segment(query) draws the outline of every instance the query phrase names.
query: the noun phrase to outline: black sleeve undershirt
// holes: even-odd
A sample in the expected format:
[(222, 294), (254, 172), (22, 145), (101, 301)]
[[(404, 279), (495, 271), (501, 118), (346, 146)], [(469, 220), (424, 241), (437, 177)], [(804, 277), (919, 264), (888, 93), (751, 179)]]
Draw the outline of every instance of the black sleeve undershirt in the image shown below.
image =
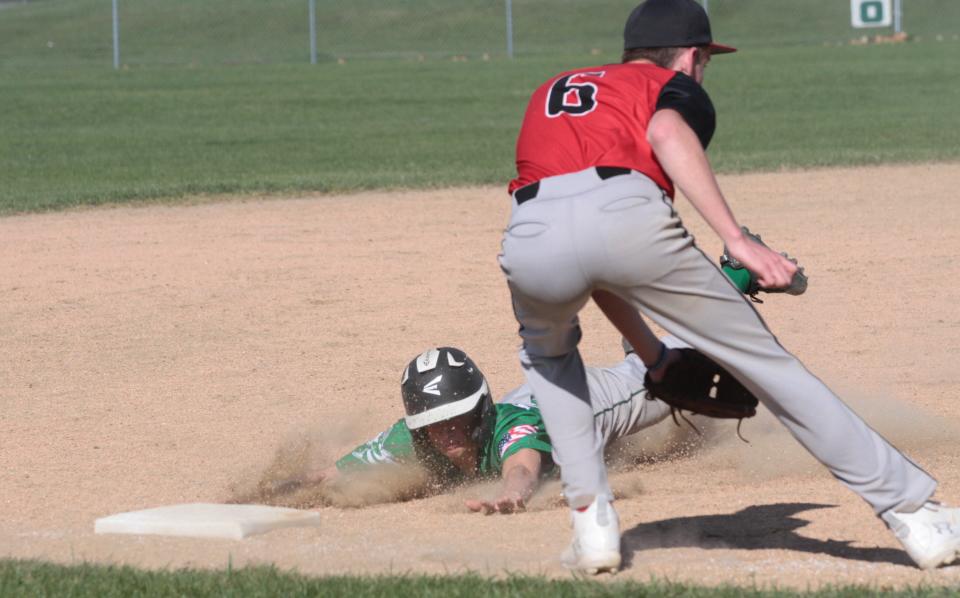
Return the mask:
[(711, 101), (705, 90), (693, 79), (685, 74), (679, 72), (668, 81), (661, 90), (657, 100), (656, 110), (669, 109), (676, 110), (697, 135), (704, 149), (708, 147), (714, 133), (716, 122), (715, 110)]

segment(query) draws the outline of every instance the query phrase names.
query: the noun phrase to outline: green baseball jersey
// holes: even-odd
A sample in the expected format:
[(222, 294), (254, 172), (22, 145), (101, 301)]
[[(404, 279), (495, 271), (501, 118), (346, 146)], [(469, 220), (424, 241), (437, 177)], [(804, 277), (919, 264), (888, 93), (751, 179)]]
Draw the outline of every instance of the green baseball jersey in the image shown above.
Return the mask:
[(360, 445), (348, 454), (336, 461), (336, 467), (342, 471), (352, 471), (373, 465), (397, 463), (408, 463), (415, 462), (416, 458), (412, 435), (402, 418), (392, 426), (369, 441)]
[(550, 454), (552, 447), (539, 409), (532, 400), (530, 403), (499, 403), (495, 405), (497, 416), (493, 433), (481, 451), (480, 475), (499, 475), (504, 461), (519, 450), (527, 448)]
[[(501, 403), (495, 404), (496, 418), (492, 434), (481, 443), (477, 475), (485, 477), (499, 476), (504, 461), (521, 449), (528, 448), (549, 454), (553, 450), (539, 409), (533, 401), (507, 404)], [(430, 462), (439, 459), (450, 464), (448, 460), (428, 446), (421, 447), (421, 453), (416, 450), (414, 435), (401, 418), (389, 428), (336, 461), (336, 466), (340, 471), (349, 472), (375, 465), (396, 464), (417, 464), (426, 465), (423, 450), (432, 453)], [(544, 474), (552, 470), (552, 462), (545, 460)]]

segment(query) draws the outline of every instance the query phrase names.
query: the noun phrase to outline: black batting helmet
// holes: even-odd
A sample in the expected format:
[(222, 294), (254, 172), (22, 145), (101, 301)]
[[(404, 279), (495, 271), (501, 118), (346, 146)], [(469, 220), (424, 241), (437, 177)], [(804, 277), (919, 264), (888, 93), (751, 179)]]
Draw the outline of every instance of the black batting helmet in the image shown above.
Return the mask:
[(477, 425), (472, 434), (474, 441), (482, 442), (491, 431), (496, 415), (490, 391), (485, 377), (473, 361), (461, 350), (450, 347), (441, 347), (427, 350), (411, 361), (402, 373), (401, 389), (407, 427), (412, 431), (468, 413), (476, 413)]

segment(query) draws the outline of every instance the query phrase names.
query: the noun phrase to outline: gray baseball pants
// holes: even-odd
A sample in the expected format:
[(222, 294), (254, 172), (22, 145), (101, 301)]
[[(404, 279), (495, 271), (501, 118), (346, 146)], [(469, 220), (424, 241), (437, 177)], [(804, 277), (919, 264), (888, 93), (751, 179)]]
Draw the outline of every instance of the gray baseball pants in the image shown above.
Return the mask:
[(534, 198), (514, 206), (503, 240), (500, 264), (507, 278), (523, 342), (520, 357), (526, 380), (536, 397), (554, 447), (568, 503), (574, 508), (589, 504), (597, 494), (612, 497), (606, 476), (602, 443), (598, 442), (590, 391), (577, 347), (581, 334), (577, 315), (595, 289), (605, 289), (627, 300), (662, 327), (723, 365), (757, 396), (790, 433), (841, 482), (859, 495), (879, 514), (887, 510), (911, 511), (920, 507), (936, 490), (935, 480), (876, 433), (777, 341), (757, 312), (711, 260), (697, 248), (662, 190), (645, 175), (633, 172), (604, 180), (592, 169), (543, 179)]
[[(593, 424), (595, 431), (593, 441), (599, 444), (600, 451), (615, 441), (660, 422), (670, 415), (670, 407), (662, 401), (650, 398), (644, 386), (645, 366), (636, 354), (629, 354), (624, 360), (612, 367), (602, 368), (585, 367), (585, 372), (591, 403)], [(538, 404), (529, 385), (523, 384), (506, 394), (499, 402), (525, 405)], [(667, 338), (663, 341), (672, 347), (682, 345), (677, 339)]]

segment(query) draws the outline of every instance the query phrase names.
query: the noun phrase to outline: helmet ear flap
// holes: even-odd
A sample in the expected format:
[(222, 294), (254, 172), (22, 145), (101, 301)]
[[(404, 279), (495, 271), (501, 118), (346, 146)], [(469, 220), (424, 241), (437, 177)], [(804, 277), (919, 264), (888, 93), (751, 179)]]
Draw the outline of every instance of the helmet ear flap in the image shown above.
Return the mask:
[(470, 434), (470, 438), (472, 442), (479, 446), (482, 445), (484, 438), (484, 419), (482, 406), (478, 406), (474, 422), (474, 426)]
[(477, 424), (471, 434), (471, 438), (478, 446), (482, 446), (488, 440), (494, 429), (496, 417), (496, 410), (490, 394), (488, 393), (483, 396), (477, 406)]

